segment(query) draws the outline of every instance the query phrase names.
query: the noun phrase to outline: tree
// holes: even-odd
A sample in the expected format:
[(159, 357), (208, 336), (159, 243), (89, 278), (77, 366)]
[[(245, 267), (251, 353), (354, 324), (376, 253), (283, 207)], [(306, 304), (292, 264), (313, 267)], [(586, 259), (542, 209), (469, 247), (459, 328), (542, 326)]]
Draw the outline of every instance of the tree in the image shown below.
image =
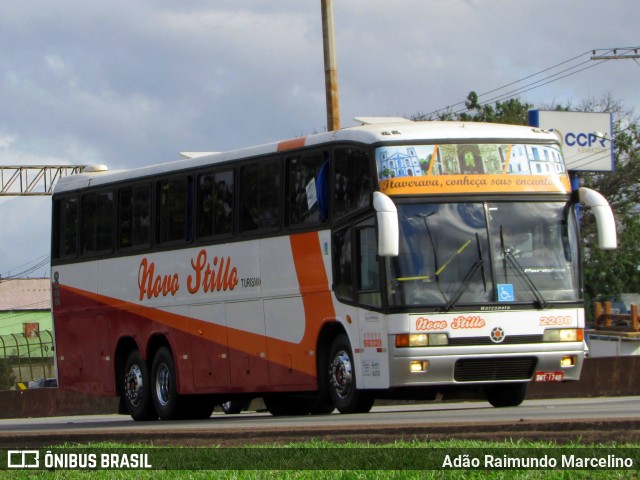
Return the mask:
[[(426, 117), (430, 119), (466, 121), (510, 124), (519, 125), (526, 125), (528, 122), (528, 111), (534, 106), (526, 103), (522, 103), (520, 99), (516, 98), (510, 99), (504, 102), (497, 102), (493, 105), (479, 103), (477, 92), (471, 91), (468, 95), (465, 104), (467, 111), (452, 112), (450, 111), (444, 111), (440, 113), (435, 117)], [(415, 115), (413, 119), (425, 118), (425, 115)]]
[[(605, 298), (617, 298), (623, 292), (640, 292), (640, 220), (638, 216), (640, 212), (640, 160), (639, 156), (640, 138), (640, 121), (631, 109), (626, 109), (620, 101), (616, 100), (610, 94), (598, 99), (589, 99), (575, 107), (571, 103), (540, 106), (544, 110), (598, 112), (612, 113), (614, 121), (614, 171), (601, 173), (579, 173), (580, 185), (599, 191), (609, 202), (616, 218), (618, 234), (618, 249), (614, 251), (603, 251), (597, 248), (597, 230), (594, 218), (587, 209), (582, 209), (581, 219), (581, 237), (583, 241), (585, 289), (587, 300), (597, 300)], [(465, 103), (467, 112), (443, 112), (436, 117), (440, 120), (472, 121), (528, 125), (528, 111), (534, 107), (515, 98), (492, 105), (479, 103), (477, 94), (471, 91)]]
[(640, 187), (637, 182), (640, 177), (640, 131), (638, 119), (631, 110), (626, 110), (620, 102), (607, 96), (599, 100), (589, 100), (582, 105), (579, 111), (594, 111), (613, 113), (614, 123), (614, 172), (580, 174), (581, 185), (594, 189), (607, 198), (616, 218), (618, 237), (618, 250), (607, 252), (594, 248), (597, 234), (594, 217), (587, 212), (581, 219), (582, 236), (585, 247), (585, 287), (588, 299), (598, 300), (608, 298), (619, 298), (620, 293), (631, 292), (640, 292), (640, 249), (638, 242), (640, 231), (640, 221), (638, 217), (640, 210)]
[(8, 359), (0, 359), (0, 390), (7, 390), (14, 386), (16, 378), (11, 365)]

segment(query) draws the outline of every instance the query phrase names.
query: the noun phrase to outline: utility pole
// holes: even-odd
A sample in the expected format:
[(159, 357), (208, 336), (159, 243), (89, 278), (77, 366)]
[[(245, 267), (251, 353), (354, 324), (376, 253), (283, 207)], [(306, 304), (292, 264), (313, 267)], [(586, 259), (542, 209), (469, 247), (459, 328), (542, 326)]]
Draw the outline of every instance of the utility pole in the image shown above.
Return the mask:
[(327, 111), (327, 127), (329, 131), (340, 130), (339, 96), (338, 95), (337, 66), (335, 43), (335, 34), (333, 20), (333, 0), (321, 0), (322, 15), (323, 35), (325, 78), (326, 101)]

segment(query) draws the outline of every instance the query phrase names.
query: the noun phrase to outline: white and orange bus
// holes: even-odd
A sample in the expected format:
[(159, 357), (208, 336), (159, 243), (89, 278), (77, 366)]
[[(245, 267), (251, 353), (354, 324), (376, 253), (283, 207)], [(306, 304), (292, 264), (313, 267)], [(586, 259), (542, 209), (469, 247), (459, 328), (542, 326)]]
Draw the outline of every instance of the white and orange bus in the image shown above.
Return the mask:
[(500, 125), (363, 118), (360, 126), (227, 153), (212, 153), (170, 163), (124, 171), (99, 168), (59, 180), (53, 196), (52, 287), (58, 380), (61, 388), (121, 397), (121, 408), (137, 420), (208, 417), (217, 403), (261, 397), (273, 415), (367, 412), (377, 397), (427, 398), (459, 389), (479, 391), (494, 406), (516, 406), (523, 400), (528, 382), (557, 382), (578, 379), (585, 354), (583, 301), (576, 205), (581, 202), (593, 207), (599, 222), (601, 247), (615, 247), (615, 225), (607, 201), (589, 189), (571, 190), (557, 137), (541, 129)]

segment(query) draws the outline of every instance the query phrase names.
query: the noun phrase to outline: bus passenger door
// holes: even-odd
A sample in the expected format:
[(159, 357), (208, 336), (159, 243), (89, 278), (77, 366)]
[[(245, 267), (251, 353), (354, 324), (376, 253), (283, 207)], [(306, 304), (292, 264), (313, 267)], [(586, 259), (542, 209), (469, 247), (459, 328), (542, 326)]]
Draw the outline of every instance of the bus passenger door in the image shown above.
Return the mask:
[(360, 356), (363, 384), (364, 388), (388, 388), (388, 370), (387, 365), (388, 359), (387, 331), (384, 315), (378, 311), (382, 307), (381, 288), (380, 263), (378, 256), (378, 241), (376, 233), (375, 224), (371, 218), (356, 225), (355, 230), (355, 243), (357, 255), (355, 291), (358, 302), (362, 308), (358, 308), (358, 317), (360, 344)]

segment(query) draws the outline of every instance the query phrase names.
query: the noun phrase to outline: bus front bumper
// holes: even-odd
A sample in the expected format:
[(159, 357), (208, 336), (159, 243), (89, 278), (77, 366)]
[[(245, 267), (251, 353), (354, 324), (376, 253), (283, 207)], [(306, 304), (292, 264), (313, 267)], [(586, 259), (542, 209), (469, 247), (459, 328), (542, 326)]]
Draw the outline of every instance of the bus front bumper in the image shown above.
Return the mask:
[(584, 351), (583, 344), (579, 343), (570, 348), (567, 344), (562, 351), (538, 351), (526, 350), (507, 352), (453, 354), (442, 354), (434, 355), (425, 348), (413, 349), (391, 349), (390, 362), (390, 387), (415, 386), (478, 384), (487, 383), (532, 381), (543, 382), (559, 382), (579, 379), (584, 359)]

